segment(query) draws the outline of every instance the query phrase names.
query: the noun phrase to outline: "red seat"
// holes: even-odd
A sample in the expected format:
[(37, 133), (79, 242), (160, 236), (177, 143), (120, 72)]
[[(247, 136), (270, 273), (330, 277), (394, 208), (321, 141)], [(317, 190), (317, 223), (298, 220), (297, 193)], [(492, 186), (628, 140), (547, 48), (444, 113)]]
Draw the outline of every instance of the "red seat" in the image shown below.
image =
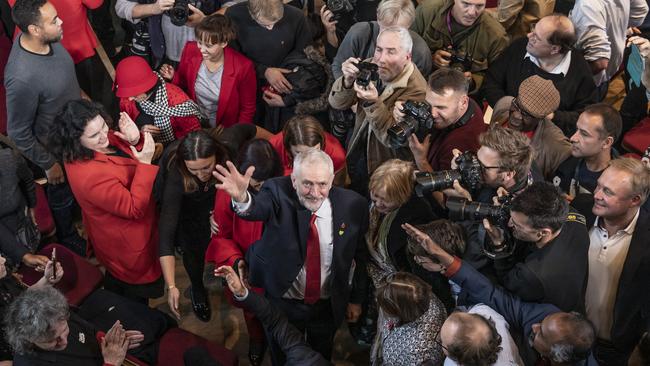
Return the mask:
[[(88, 295), (101, 286), (103, 278), (103, 275), (100, 270), (85, 259), (79, 256), (60, 244), (49, 244), (37, 253), (51, 258), (53, 248), (57, 247), (57, 259), (61, 264), (64, 270), (63, 278), (54, 287), (63, 292), (70, 304), (78, 306)], [(22, 266), (19, 272), (23, 277), (23, 281), (28, 285), (31, 285), (38, 281), (44, 274), (26, 266)]]
[(222, 365), (230, 365), (234, 366), (238, 365), (238, 359), (235, 353), (216, 343), (194, 334), (179, 328), (172, 328), (165, 333), (160, 341), (158, 357), (158, 366), (175, 366), (184, 364), (183, 357), (184, 352), (191, 347), (198, 346), (204, 347), (214, 359)]
[(638, 155), (643, 155), (646, 150), (650, 145), (650, 117), (646, 117), (638, 123), (623, 136), (622, 146), (627, 150)]
[(46, 195), (44, 189), (40, 184), (36, 184), (36, 194), (37, 202), (35, 210), (36, 219), (38, 226), (39, 230), (41, 233), (42, 237), (49, 237), (54, 235), (56, 231), (54, 220), (49, 207)]

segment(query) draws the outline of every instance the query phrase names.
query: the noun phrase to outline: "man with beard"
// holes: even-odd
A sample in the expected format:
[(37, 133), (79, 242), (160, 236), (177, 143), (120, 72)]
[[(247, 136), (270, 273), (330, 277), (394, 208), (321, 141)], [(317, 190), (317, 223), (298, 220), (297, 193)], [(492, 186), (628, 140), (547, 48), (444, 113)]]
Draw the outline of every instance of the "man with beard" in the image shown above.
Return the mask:
[[(408, 29), (397, 27), (382, 28), (377, 39), (373, 58), (362, 63), (360, 59), (352, 57), (347, 59), (341, 66), (343, 75), (334, 82), (329, 98), (330, 107), (345, 110), (356, 104), (356, 120), (347, 153), (348, 169), (352, 182), (351, 189), (367, 195), (368, 178), (376, 168), (387, 160), (394, 158), (413, 161), (413, 156), (408, 147), (390, 148), (388, 131), (395, 121), (392, 113), (395, 102), (409, 100), (422, 102), (425, 97), (426, 81), (412, 62), (411, 53), (413, 42)], [(367, 84), (356, 82), (361, 70), (369, 61), (378, 67), (378, 77)]]
[(584, 216), (571, 209), (559, 190), (550, 183), (542, 182), (535, 182), (512, 200), (508, 225), (509, 229), (506, 233), (487, 219), (482, 220), (488, 235), (488, 248), (495, 253), (494, 267), (499, 283), (525, 301), (553, 304), (564, 311), (584, 311), (584, 295), (587, 276), (587, 254), (589, 246), (589, 239)]
[(496, 103), (492, 117), (491, 126), (499, 124), (523, 132), (530, 140), (531, 146), (535, 152), (535, 163), (545, 178), (550, 178), (560, 164), (570, 156), (571, 150), (571, 145), (560, 128), (551, 121), (551, 117), (560, 104), (560, 94), (552, 82), (537, 75), (533, 75), (522, 82), (516, 97), (506, 96), (502, 98)]
[[(463, 152), (468, 151), (476, 152), (479, 148), (478, 136), (487, 129), (481, 108), (473, 99), (469, 98), (468, 93), (469, 84), (462, 72), (452, 69), (444, 68), (436, 71), (430, 76), (425, 99), (431, 107), (431, 113), (434, 123), (431, 132), (420, 142), (414, 133), (408, 137), (408, 143), (414, 157), (419, 170), (431, 172), (450, 169), (454, 148)], [(403, 107), (403, 102), (396, 102), (393, 112), (395, 120), (400, 121), (404, 118)]]
[(13, 20), (22, 32), (14, 42), (5, 71), (8, 135), (27, 158), (44, 170), (48, 181), (47, 190), (48, 200), (56, 225), (56, 231), (59, 241), (81, 255), (85, 255), (85, 242), (77, 234), (73, 226), (74, 198), (67, 183), (61, 162), (48, 151), (47, 144), (50, 127), (55, 117), (67, 102), (79, 98), (81, 93), (75, 74), (74, 64), (72, 58), (59, 42), (63, 36), (62, 23), (54, 6), (45, 0), (17, 0), (13, 8), (12, 13)]
[[(313, 149), (299, 154), (295, 157), (291, 176), (268, 179), (258, 194), (252, 197), (247, 190), (254, 167), (249, 168), (242, 176), (229, 161), (226, 167), (218, 165), (214, 174), (222, 182), (216, 186), (232, 196), (234, 211), (241, 217), (247, 220), (264, 222), (264, 231), (261, 238), (250, 247), (246, 256), (246, 262), (250, 269), (250, 277), (241, 272), (242, 278), (248, 278), (251, 285), (265, 289), (265, 294), (273, 305), (285, 312), (291, 324), (306, 334), (307, 343), (326, 358), (330, 360), (334, 335), (344, 317), (349, 321), (356, 321), (361, 313), (361, 304), (367, 287), (365, 234), (368, 224), (367, 202), (355, 192), (331, 186), (334, 177), (332, 160), (324, 151)], [(274, 364), (284, 364), (280, 348), (272, 341), (272, 352)]]

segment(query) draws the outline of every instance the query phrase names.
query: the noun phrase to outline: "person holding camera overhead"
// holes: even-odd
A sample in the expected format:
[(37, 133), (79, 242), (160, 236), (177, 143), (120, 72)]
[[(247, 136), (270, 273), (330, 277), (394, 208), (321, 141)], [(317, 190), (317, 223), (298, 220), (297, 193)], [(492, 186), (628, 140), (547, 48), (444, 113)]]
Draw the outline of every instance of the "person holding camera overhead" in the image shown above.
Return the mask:
[(416, 10), (416, 18), (412, 29), (423, 38), (431, 50), (434, 68), (452, 67), (464, 72), (467, 78), (471, 78), (470, 94), (476, 93), (481, 86), (485, 72), (489, 66), (508, 45), (508, 36), (503, 28), (495, 18), (484, 12), (486, 0), (426, 0)]
[[(425, 123), (422, 118), (416, 118), (417, 126), (410, 135), (399, 137), (395, 144), (408, 145), (414, 156), (419, 171), (431, 172), (450, 169), (454, 148), (463, 152), (468, 151), (475, 152), (479, 149), (478, 136), (488, 128), (483, 119), (483, 113), (480, 106), (472, 99), (468, 97), (468, 82), (461, 71), (446, 68), (435, 71), (429, 79), (426, 100), (429, 105), (427, 111), (431, 118), (429, 123)], [(402, 124), (407, 116), (414, 117), (402, 102), (397, 102), (393, 110), (394, 118)], [(422, 140), (418, 136), (425, 136)]]
[(373, 59), (364, 60), (349, 58), (342, 65), (343, 75), (334, 82), (329, 98), (330, 106), (336, 109), (346, 109), (357, 103), (355, 125), (348, 149), (348, 168), (352, 183), (350, 188), (367, 196), (367, 185), (369, 177), (375, 169), (385, 161), (394, 158), (412, 161), (414, 156), (406, 146), (395, 150), (389, 146), (388, 129), (396, 123), (391, 111), (398, 100), (424, 101), (426, 82), (411, 60), (412, 39), (407, 29), (398, 27), (389, 27), (382, 30), (378, 37)]

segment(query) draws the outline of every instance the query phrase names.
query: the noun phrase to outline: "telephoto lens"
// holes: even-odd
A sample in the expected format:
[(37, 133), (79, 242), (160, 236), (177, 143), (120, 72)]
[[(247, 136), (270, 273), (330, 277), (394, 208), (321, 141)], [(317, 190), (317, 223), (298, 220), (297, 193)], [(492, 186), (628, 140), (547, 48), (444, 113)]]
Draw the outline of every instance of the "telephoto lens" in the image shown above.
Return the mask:
[(482, 186), (482, 171), (480, 163), (474, 153), (468, 151), (458, 156), (455, 161), (458, 167), (456, 170), (449, 170), (434, 172), (420, 172), (416, 173), (416, 192), (420, 197), (427, 193), (435, 191), (439, 191), (453, 187), (454, 180), (458, 180), (461, 185), (471, 191), (476, 191)]

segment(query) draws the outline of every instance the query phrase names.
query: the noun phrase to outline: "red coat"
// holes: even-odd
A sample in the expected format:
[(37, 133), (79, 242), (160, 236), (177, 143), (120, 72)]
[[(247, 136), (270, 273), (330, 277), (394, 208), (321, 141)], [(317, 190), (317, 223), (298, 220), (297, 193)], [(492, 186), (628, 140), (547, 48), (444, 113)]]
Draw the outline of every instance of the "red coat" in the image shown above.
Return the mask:
[[(176, 139), (182, 138), (190, 132), (201, 129), (200, 123), (198, 118), (194, 116), (189, 116), (185, 117), (171, 117), (170, 122)], [(164, 83), (167, 90), (168, 102), (170, 107), (180, 104), (190, 99), (180, 88), (175, 85), (168, 83)], [(136, 102), (127, 98), (120, 98), (120, 111), (125, 112), (135, 121), (141, 112), (137, 107)]]
[[(346, 161), (346, 152), (337, 139), (332, 135), (326, 132), (325, 133), (325, 147), (321, 146), (322, 150), (329, 155), (333, 162), (334, 170), (335, 173), (339, 172), (345, 165)], [(292, 159), (286, 150), (283, 141), (284, 138), (283, 131), (271, 137), (269, 141), (280, 157), (283, 166), (284, 176), (290, 175), (293, 169), (292, 164)]]
[[(252, 123), (255, 112), (257, 84), (255, 69), (251, 60), (227, 46), (224, 50), (224, 59), (222, 79), (216, 118), (217, 125), (228, 127), (238, 123)], [(201, 53), (196, 42), (188, 42), (183, 51), (180, 62), (174, 76), (172, 83), (182, 88), (196, 102), (195, 84), (202, 61)]]
[[(141, 284), (150, 283), (158, 279), (161, 275), (158, 253), (158, 234), (156, 205), (152, 195), (152, 189), (158, 170), (157, 166), (139, 163), (137, 160), (95, 152), (94, 158), (90, 160), (81, 160), (65, 164), (68, 181), (76, 199), (82, 209), (83, 221), (91, 244), (98, 260), (115, 278), (130, 284)], [(109, 137), (110, 144), (131, 155), (128, 144), (115, 136), (111, 130)]]
[(219, 226), (219, 234), (213, 235), (205, 256), (205, 262), (214, 262), (217, 267), (224, 265), (232, 266), (237, 258), (245, 258), (245, 254), (250, 245), (261, 238), (263, 226), (263, 222), (259, 221), (247, 221), (237, 216), (231, 208), (231, 198), (227, 193), (217, 190), (214, 209), (213, 213), (213, 217)]
[[(88, 21), (87, 14), (87, 9), (95, 9), (102, 5), (103, 0), (49, 0), (57, 11), (59, 17), (63, 22), (62, 26), (63, 30), (63, 37), (61, 41), (62, 46), (67, 50), (76, 64), (94, 55), (97, 44), (96, 38)], [(10, 5), (12, 8), (17, 0), (9, 0)], [(19, 31), (13, 33), (17, 35)]]

